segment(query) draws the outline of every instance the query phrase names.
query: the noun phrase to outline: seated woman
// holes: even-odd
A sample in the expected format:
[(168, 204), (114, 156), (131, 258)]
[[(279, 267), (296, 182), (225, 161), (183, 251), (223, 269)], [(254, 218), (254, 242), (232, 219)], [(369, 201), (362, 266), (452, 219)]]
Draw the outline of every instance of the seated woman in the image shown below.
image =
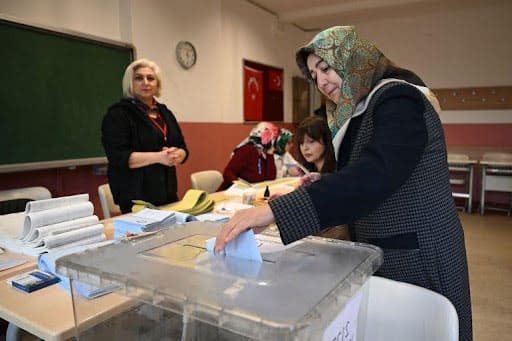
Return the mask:
[(221, 191), (226, 189), (231, 186), (233, 181), (240, 179), (253, 183), (269, 180), (274, 180), (276, 177), (276, 169), (273, 154), (273, 144), (278, 135), (278, 128), (274, 124), (267, 122), (259, 122), (251, 131), (248, 137), (241, 142), (234, 150), (230, 160), (224, 170), (223, 175), (224, 180), (218, 190)]
[[(336, 163), (334, 150), (331, 137), (331, 133), (327, 123), (323, 117), (316, 115), (308, 117), (301, 122), (298, 128), (297, 138), (300, 148), (300, 152), (299, 159), (304, 168), (312, 172), (317, 172), (319, 178), (323, 174), (336, 171)], [(335, 239), (350, 240), (349, 233), (345, 225), (341, 225), (325, 229), (316, 234), (318, 236)], [(311, 177), (305, 177), (307, 180)]]
[(336, 165), (335, 154), (331, 137), (331, 133), (326, 121), (320, 116), (310, 116), (303, 120), (298, 127), (297, 138), (300, 150), (299, 161), (305, 168), (311, 172), (317, 172), (321, 174), (336, 171)]
[(274, 144), (274, 159), (276, 167), (276, 178), (281, 178), (289, 176), (298, 176), (303, 175), (298, 163), (295, 158), (289, 153), (293, 146), (293, 135), (288, 129), (281, 128), (279, 131), (279, 135), (276, 140)]
[[(334, 148), (331, 142), (331, 133), (327, 123), (322, 117), (316, 115), (305, 118), (299, 125), (297, 131), (297, 140), (300, 152), (298, 156), (299, 162), (296, 166), (301, 170), (297, 176), (305, 175), (305, 172), (310, 172), (308, 175), (301, 178), (301, 185), (309, 185), (308, 181), (317, 180), (324, 174), (336, 171), (336, 164)], [(289, 192), (286, 190), (280, 190), (280, 192), (271, 194), (271, 200)], [(278, 154), (277, 152), (278, 148), (276, 143), (274, 154)]]

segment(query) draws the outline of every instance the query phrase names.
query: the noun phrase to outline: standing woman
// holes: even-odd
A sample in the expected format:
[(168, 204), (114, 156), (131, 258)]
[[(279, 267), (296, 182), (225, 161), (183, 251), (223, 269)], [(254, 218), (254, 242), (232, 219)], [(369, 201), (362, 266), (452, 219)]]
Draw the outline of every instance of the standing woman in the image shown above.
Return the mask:
[(251, 228), (259, 232), (271, 223), (276, 223), (283, 243), (287, 244), (330, 226), (348, 224), (352, 241), (374, 244), (383, 249), (384, 261), (376, 275), (428, 288), (447, 297), (455, 307), (459, 320), (459, 340), (472, 341), (472, 319), (468, 271), (463, 231), (451, 192), (443, 128), (434, 104), (429, 99), (429, 91), (418, 76), (393, 64), (374, 45), (359, 37), (352, 26), (336, 26), (321, 32), (306, 46), (298, 50), (296, 56), (298, 65), (307, 79), (317, 84), (318, 90), (328, 98), (326, 109), (337, 157), (337, 172), (326, 174), (316, 181), (258, 207), (238, 211), (222, 228), (216, 240), (216, 251), (220, 251), (241, 232)]
[(133, 62), (126, 68), (123, 80), (123, 99), (109, 108), (103, 119), (102, 126), (102, 143), (108, 159), (108, 177), (109, 183), (115, 203), (120, 206), (121, 212), (126, 213), (131, 211), (132, 200), (139, 199), (158, 205), (167, 204), (178, 200), (177, 189), (176, 166), (185, 162), (188, 156), (188, 151), (179, 125), (173, 113), (163, 104), (158, 102), (155, 98), (160, 96), (162, 88), (160, 70), (156, 63), (146, 59), (140, 59)]

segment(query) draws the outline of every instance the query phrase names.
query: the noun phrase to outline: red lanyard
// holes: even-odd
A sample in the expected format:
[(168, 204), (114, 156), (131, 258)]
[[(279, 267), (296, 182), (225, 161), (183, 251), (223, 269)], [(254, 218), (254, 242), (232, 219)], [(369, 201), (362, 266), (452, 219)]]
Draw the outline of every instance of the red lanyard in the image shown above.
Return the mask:
[[(156, 127), (157, 127), (162, 134), (164, 138), (164, 141), (167, 141), (167, 134), (168, 130), (167, 125), (162, 116), (158, 113), (152, 114), (154, 113), (150, 113), (148, 116)], [(160, 125), (155, 115), (161, 116), (159, 117), (161, 118), (163, 125), (163, 127), (161, 126)]]

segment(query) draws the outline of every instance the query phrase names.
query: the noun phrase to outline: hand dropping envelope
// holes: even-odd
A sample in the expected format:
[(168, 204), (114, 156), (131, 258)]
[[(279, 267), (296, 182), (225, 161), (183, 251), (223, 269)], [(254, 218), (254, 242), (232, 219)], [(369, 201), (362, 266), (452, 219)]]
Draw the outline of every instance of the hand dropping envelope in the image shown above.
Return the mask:
[[(251, 229), (247, 231), (242, 233), (235, 239), (231, 242), (227, 244), (224, 251), (227, 256), (239, 258), (253, 261), (262, 262), (262, 257), (257, 245), (253, 230)], [(206, 244), (207, 251), (212, 252), (214, 251), (215, 243), (216, 238), (212, 238), (207, 240)]]

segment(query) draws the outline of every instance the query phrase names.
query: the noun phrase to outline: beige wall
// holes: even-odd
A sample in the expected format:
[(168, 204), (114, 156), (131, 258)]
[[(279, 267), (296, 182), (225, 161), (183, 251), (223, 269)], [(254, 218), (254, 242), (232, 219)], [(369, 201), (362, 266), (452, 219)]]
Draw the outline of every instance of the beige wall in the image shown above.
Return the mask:
[(476, 86), (512, 85), (512, 79), (512, 22), (511, 18), (512, 8), (512, 1), (502, 1), (488, 0), (486, 5), (471, 6), (472, 1), (458, 2), (460, 4), (427, 10), (418, 13), (379, 19), (355, 21), (360, 32), (382, 49), (387, 56), (398, 64), (417, 71), (432, 88), (444, 88)]
[[(164, 90), (161, 100), (173, 109), (180, 121), (195, 122), (242, 122), (243, 99), (242, 94), (242, 60), (246, 59), (284, 68), (284, 105), (285, 121), (290, 122), (292, 117), (292, 97), (291, 77), (299, 74), (294, 61), (294, 50), (312, 37), (291, 25), (278, 24), (276, 18), (243, 0), (9, 0), (0, 0), (0, 14), (39, 24), (76, 31), (134, 44), (138, 57), (146, 57), (155, 60), (164, 70)], [(342, 24), (355, 24), (360, 34), (375, 43), (391, 59), (400, 65), (417, 71), (432, 88), (451, 87), (512, 85), (512, 21), (509, 17), (512, 12), (512, 1), (489, 0), (475, 5), (460, 2), (454, 6), (452, 1), (442, 8), (423, 9), (414, 13), (386, 12), (377, 17), (363, 14), (349, 17)], [(512, 122), (509, 112), (474, 112), (454, 115), (448, 112), (442, 116), (445, 123), (455, 122), (482, 123), (486, 121), (497, 123)], [(188, 40), (194, 43), (198, 53), (198, 63), (188, 71), (179, 68), (174, 56), (174, 47), (179, 40)]]
[(121, 36), (119, 22), (119, 1), (113, 0), (39, 0), (0, 0), (0, 14), (7, 15), (13, 18), (30, 21), (28, 22), (61, 29), (71, 30), (110, 39), (120, 40)]
[[(359, 34), (372, 42), (382, 50), (386, 56), (400, 66), (411, 69), (419, 74), (431, 88), (446, 88), (512, 85), (512, 21), (510, 17), (512, 10), (512, 1), (502, 0), (472, 1), (454, 1), (447, 0), (423, 7), (412, 12), (408, 10), (387, 11), (379, 15), (364, 13), (348, 16), (345, 21), (338, 24), (352, 24), (356, 26)], [(512, 110), (479, 110), (463, 111), (442, 111), (441, 116), (442, 123), (451, 124), (512, 123)], [(309, 34), (309, 39), (315, 34)]]
[(232, 66), (227, 71), (224, 91), (225, 105), (224, 110), (226, 117), (223, 121), (240, 122), (243, 112), (243, 88), (242, 59), (249, 59), (260, 63), (283, 68), (284, 72), (284, 109), (285, 121), (292, 122), (292, 76), (300, 74), (295, 62), (295, 49), (306, 40), (306, 34), (291, 25), (279, 25), (275, 17), (262, 10), (251, 5), (244, 1), (236, 0), (224, 0), (222, 11), (222, 48), (222, 62)]

